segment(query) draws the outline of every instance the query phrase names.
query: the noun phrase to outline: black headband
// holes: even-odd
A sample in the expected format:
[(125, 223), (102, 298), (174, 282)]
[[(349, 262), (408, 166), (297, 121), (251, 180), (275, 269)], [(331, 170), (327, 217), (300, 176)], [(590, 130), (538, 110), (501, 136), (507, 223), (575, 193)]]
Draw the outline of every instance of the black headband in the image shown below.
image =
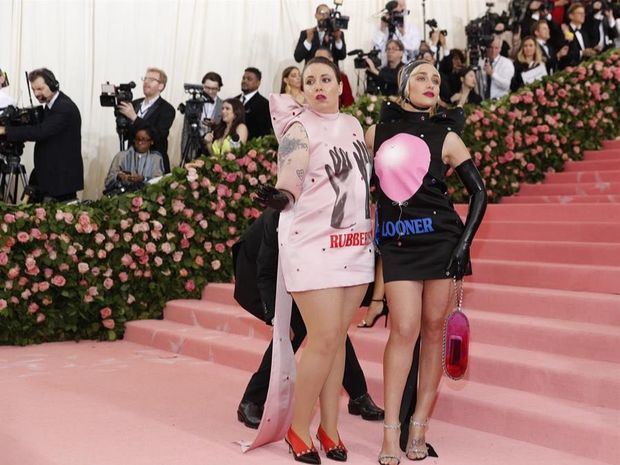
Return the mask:
[(412, 104), (407, 94), (408, 84), (409, 80), (414, 69), (424, 64), (434, 65), (426, 60), (415, 60), (408, 63), (402, 67), (399, 73), (399, 95), (402, 100), (410, 104)]

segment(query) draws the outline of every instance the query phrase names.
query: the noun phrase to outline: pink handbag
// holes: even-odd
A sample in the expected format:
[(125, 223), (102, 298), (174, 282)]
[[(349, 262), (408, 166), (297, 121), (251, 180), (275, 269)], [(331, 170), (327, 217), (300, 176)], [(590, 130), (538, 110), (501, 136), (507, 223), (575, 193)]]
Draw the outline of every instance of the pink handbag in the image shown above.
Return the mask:
[(449, 314), (446, 319), (444, 325), (442, 362), (444, 373), (450, 378), (454, 380), (459, 380), (465, 375), (468, 363), (468, 354), (470, 331), (469, 323), (467, 317), (462, 311), (463, 289), (463, 280), (457, 282), (454, 278), (454, 283), (456, 302), (456, 309)]

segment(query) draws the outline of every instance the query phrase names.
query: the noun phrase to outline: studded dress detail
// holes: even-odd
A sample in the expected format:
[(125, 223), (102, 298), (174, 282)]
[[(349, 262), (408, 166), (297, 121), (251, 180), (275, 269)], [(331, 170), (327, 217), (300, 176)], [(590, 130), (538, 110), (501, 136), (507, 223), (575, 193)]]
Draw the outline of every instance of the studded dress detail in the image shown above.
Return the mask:
[[(460, 132), (463, 122), (463, 114), (461, 109), (431, 117), (428, 113), (405, 111), (392, 103), (392, 107), (382, 119), (384, 122), (377, 125), (375, 135), (375, 173), (378, 185), (377, 217), (375, 239), (382, 257), (385, 282), (404, 280), (425, 280), (446, 278), (446, 269), (452, 252), (464, 230), (464, 226), (448, 195), (445, 176), (449, 168), (442, 160), (443, 142), (450, 131)], [(467, 275), (471, 274), (471, 264), (467, 264)]]

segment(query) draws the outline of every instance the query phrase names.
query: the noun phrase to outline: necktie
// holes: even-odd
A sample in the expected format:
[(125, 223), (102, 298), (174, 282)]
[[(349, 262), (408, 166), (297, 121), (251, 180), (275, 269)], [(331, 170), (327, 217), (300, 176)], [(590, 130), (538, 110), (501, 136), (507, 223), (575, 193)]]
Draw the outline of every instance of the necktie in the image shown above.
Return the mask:
[(240, 99), (243, 105), (245, 103), (245, 99), (246, 99), (245, 95), (241, 95), (241, 98)]
[[(491, 92), (492, 76), (487, 74), (486, 80), (485, 99), (490, 99), (491, 97)], [(493, 66), (493, 62), (491, 62), (490, 64), (492, 68)]]

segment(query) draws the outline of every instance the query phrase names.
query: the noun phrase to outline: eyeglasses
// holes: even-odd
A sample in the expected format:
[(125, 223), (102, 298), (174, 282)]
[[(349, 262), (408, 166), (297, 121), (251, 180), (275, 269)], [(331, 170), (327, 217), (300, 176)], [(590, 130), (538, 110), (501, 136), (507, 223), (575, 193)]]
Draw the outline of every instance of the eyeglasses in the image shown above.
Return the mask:
[(158, 79), (151, 77), (143, 77), (140, 79), (144, 82), (156, 82), (160, 83), (161, 81)]
[(152, 139), (150, 138), (136, 137), (135, 140), (137, 142), (142, 142), (147, 143), (152, 141)]

